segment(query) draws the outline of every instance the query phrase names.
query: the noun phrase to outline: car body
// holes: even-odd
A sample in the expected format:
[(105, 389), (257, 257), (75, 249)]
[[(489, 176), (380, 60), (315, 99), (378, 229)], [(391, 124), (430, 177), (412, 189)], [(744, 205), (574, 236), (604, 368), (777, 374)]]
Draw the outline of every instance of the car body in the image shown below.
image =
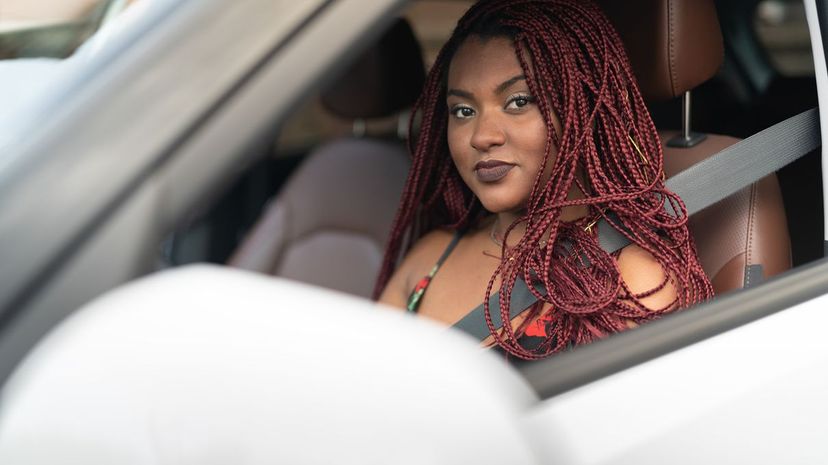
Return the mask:
[[(153, 325), (177, 324), (184, 341), (191, 323), (194, 344), (240, 343), (257, 324), (250, 319), (231, 335), (208, 331), (234, 320), (223, 310), (230, 306), (240, 315), (259, 315), (269, 307), (276, 315), (260, 325), (275, 329), (290, 321), (329, 336), (310, 340), (298, 356), (282, 339), (244, 350), (273, 350), (278, 372), (259, 381), (278, 383), (278, 374), (313, 383), (306, 364), (339, 354), (317, 367), (341, 377), (325, 386), (334, 395), (339, 387), (352, 394), (324, 404), (325, 411), (311, 410), (317, 399), (293, 386), (275, 406), (301, 405), (311, 409), (306, 421), (320, 423), (329, 416), (338, 420), (317, 439), (338, 447), (312, 454), (306, 463), (333, 461), (381, 463), (389, 455), (368, 453), (369, 444), (398, 444), (415, 451), (416, 442), (393, 442), (402, 435), (434, 442), (427, 455), (407, 455), (417, 462), (456, 463), (465, 460), (519, 463), (647, 463), (678, 462), (825, 463), (828, 451), (820, 442), (828, 431), (828, 403), (821, 398), (827, 387), (828, 340), (820, 335), (828, 317), (821, 311), (828, 298), (828, 262), (815, 260), (754, 288), (724, 295), (706, 304), (541, 362), (514, 368), (490, 354), (480, 355), (472, 340), (397, 316), (375, 315), (373, 304), (283, 281), (271, 281), (229, 269), (167, 269), (165, 247), (198, 218), (205, 217), (227, 189), (269, 151), (274, 133), (310, 94), (333, 79), (404, 8), (403, 0), (277, 0), (219, 1), (145, 0), (138, 2), (62, 66), (60, 75), (36, 98), (19, 105), (0, 139), (0, 379), (6, 380), (48, 332), (54, 332), (21, 367), (4, 392), (0, 422), (0, 454), (20, 462), (60, 457), (59, 437), (76, 423), (57, 421), (58, 416), (82, 422), (83, 410), (57, 408), (77, 401), (80, 407), (106, 410), (106, 405), (82, 402), (84, 385), (97, 395), (126, 385), (92, 383), (82, 377), (49, 378), (58, 368), (76, 365), (110, 369), (127, 359), (136, 363), (123, 373), (152, 374), (151, 364), (166, 355), (141, 350), (138, 341), (120, 358), (49, 362), (49, 354), (72, 353), (73, 344), (119, 328), (127, 340), (130, 326), (107, 326), (109, 311), (128, 319), (140, 313), (140, 301), (153, 318), (134, 321), (141, 343), (153, 345)], [(411, 371), (369, 350), (371, 338), (355, 344), (332, 335), (379, 331), (384, 328), (401, 333), (391, 354), (424, 370), (416, 381), (428, 386), (458, 381), (419, 400), (416, 388), (404, 393), (371, 391), (377, 380), (410, 379)], [(828, 87), (822, 40), (828, 2), (806, 0), (817, 88), (821, 100)], [(258, 460), (276, 457), (302, 464), (300, 445), (309, 448), (302, 414), (287, 417), (296, 429), (280, 426), (286, 446), (256, 449)], [(135, 414), (105, 435), (107, 416), (89, 415), (96, 427), (84, 431), (84, 439), (109, 447), (131, 431), (125, 426), (140, 419), (141, 401), (134, 400)], [(365, 443), (335, 437), (350, 427), (338, 414), (372, 402), (396, 411), (370, 410), (367, 421), (351, 426), (376, 439)], [(204, 380), (232, 379), (234, 389), (251, 389), (250, 371), (233, 372), (234, 360), (218, 360), (204, 370), (228, 370)], [(220, 447), (223, 435), (200, 437), (197, 429), (159, 429), (195, 439), (196, 448)], [(343, 328), (350, 323), (331, 316), (338, 298), (367, 327)], [(316, 327), (297, 315), (311, 301), (320, 320)], [(62, 379), (70, 389), (53, 391), (36, 388), (51, 379)], [(159, 385), (184, 381), (169, 370), (157, 373)], [(455, 444), (442, 443), (425, 430), (458, 435)], [(276, 407), (255, 418), (265, 427), (280, 413)], [(366, 361), (352, 380), (345, 368), (356, 359)], [(421, 349), (419, 341), (447, 339), (433, 344), (444, 352)], [(46, 431), (50, 447), (36, 448), (38, 431)], [(106, 321), (95, 334), (82, 328), (96, 326), (90, 314)], [(216, 389), (199, 398), (206, 403), (226, 393)], [(248, 405), (234, 421), (242, 422), (256, 411)], [(123, 445), (139, 464), (152, 460)], [(251, 429), (227, 429), (222, 434), (252, 435)], [(462, 379), (483, 387), (476, 397)], [(85, 305), (91, 305), (64, 325), (59, 323)], [(187, 392), (178, 392), (168, 406), (179, 405)], [(96, 454), (95, 443), (79, 453)], [(181, 311), (204, 308), (200, 316)], [(23, 436), (13, 432), (25, 420)]]

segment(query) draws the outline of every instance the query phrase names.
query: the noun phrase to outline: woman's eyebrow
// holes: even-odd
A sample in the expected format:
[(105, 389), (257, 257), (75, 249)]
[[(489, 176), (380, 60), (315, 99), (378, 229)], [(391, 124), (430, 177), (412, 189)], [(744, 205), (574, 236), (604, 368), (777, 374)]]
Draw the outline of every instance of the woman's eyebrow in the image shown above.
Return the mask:
[(521, 80), (525, 80), (526, 79), (525, 75), (521, 74), (522, 75), (517, 75), (505, 81), (497, 86), (495, 90), (495, 93), (499, 94), (503, 92), (517, 82)]
[(447, 92), (447, 96), (456, 96), (468, 99), (473, 99), (473, 94), (469, 92), (457, 89), (448, 89)]
[[(526, 79), (525, 75), (517, 75), (509, 79), (498, 85), (495, 89), (495, 93), (499, 94), (503, 92), (517, 82)], [(456, 96), (469, 99), (473, 99), (473, 94), (469, 92), (463, 90), (455, 89), (447, 89), (447, 96)]]

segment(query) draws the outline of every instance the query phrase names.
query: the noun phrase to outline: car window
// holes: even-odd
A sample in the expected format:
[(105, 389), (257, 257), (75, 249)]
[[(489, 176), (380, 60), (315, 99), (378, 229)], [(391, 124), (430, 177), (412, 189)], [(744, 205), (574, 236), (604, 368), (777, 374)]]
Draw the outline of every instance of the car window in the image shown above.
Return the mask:
[[(743, 138), (798, 112), (817, 104), (808, 32), (801, 0), (763, 3), (737, 2), (717, 6), (726, 46), (725, 63), (715, 77), (693, 90), (693, 130)], [(339, 118), (324, 109), (316, 95), (312, 95), (282, 124), (269, 149), (269, 156), (248, 172), (212, 210), (178, 235), (179, 250), (188, 252), (168, 257), (171, 264), (205, 260), (223, 263), (256, 221), (267, 203), (278, 191), (307, 153), (327, 141), (361, 130), (370, 135), (393, 135), (399, 125), (409, 115), (361, 122)], [(780, 176), (785, 203), (790, 212), (789, 227), (792, 238), (794, 265), (804, 264), (821, 256), (820, 230), (821, 214), (815, 204), (806, 199), (819, 197), (820, 183), (810, 178), (819, 173), (811, 166), (819, 160), (817, 153), (807, 161), (786, 169)], [(445, 0), (420, 0), (411, 3), (400, 13), (411, 25), (421, 46), (426, 67), (430, 65), (461, 15), (474, 2)], [(652, 105), (656, 126), (662, 130), (680, 128), (682, 113), (679, 100)], [(791, 75), (781, 71), (769, 74), (752, 60), (757, 54), (770, 56), (787, 65)], [(247, 201), (233, 220), (222, 213), (229, 205)], [(223, 244), (211, 244), (202, 228), (213, 231), (211, 236), (222, 238)], [(744, 27), (756, 27), (755, 40), (745, 40)], [(187, 235), (199, 231), (192, 242), (196, 247), (185, 247)], [(763, 80), (765, 88), (760, 89), (754, 84)], [(797, 182), (804, 175), (809, 182)], [(756, 12), (753, 19), (745, 12)], [(167, 252), (177, 247), (166, 247)], [(216, 234), (215, 228), (224, 229)]]
[(754, 19), (754, 26), (758, 39), (762, 44), (773, 67), (781, 74), (787, 76), (813, 76), (814, 72), (813, 60), (811, 52), (809, 32), (803, 2), (796, 0), (762, 0), (756, 7)]
[(72, 54), (77, 48), (105, 23), (129, 6), (135, 0), (60, 0), (42, 1), (4, 0), (0, 6), (0, 59), (29, 58), (49, 57), (54, 58), (65, 58)]
[(30, 2), (8, 0), (0, 3), (0, 100), (3, 104), (0, 108), (0, 146), (9, 138), (14, 136), (13, 126), (19, 115), (19, 111), (47, 93), (50, 87), (66, 69), (66, 63), (79, 56), (86, 47), (89, 56), (95, 52), (92, 42), (105, 43), (104, 26), (131, 6), (137, 0), (77, 0)]

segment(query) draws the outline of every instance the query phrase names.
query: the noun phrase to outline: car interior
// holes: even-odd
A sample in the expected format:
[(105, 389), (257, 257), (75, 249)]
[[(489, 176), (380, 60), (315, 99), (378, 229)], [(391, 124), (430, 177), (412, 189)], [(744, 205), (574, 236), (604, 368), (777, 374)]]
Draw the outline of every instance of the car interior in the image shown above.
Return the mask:
[(321, 103), (331, 113), (354, 122), (354, 135), (338, 138), (314, 148), (266, 208), (249, 233), (228, 261), (229, 265), (315, 284), (366, 297), (370, 295), (383, 256), (385, 239), (391, 226), (408, 169), (408, 155), (404, 144), (405, 132), (388, 136), (366, 135), (360, 127), (365, 120), (398, 116), (402, 119), (399, 127), (407, 130), (407, 111), (418, 97), (425, 75), (421, 49), (408, 23), (399, 19), (388, 32), (320, 96)]
[[(780, 431), (796, 417), (816, 416), (809, 401), (799, 411), (786, 401), (794, 395), (821, 392), (817, 384), (802, 382), (825, 357), (812, 347), (817, 329), (818, 303), (781, 326), (777, 317), (798, 314), (782, 310), (824, 293), (821, 157), (817, 150), (696, 214), (689, 220), (703, 266), (718, 293), (715, 301), (546, 360), (510, 367), (494, 357), (485, 357), (457, 331), (447, 332), (386, 312), (366, 312), (367, 301), (267, 277), (280, 277), (369, 298), (408, 168), (408, 146), (418, 126), (408, 122), (430, 63), (471, 0), (411, 0), (379, 35), (323, 80), (325, 84), (282, 119), (263, 146), (258, 139), (238, 151), (267, 152), (226, 169), (231, 173), (193, 194), (201, 208), (174, 219), (147, 232), (138, 267), (121, 282), (155, 271), (203, 261), (227, 266), (197, 266), (146, 277), (97, 298), (48, 339), (63, 378), (42, 377), (46, 390), (24, 388), (31, 362), (11, 386), (41, 415), (20, 414), (38, 441), (44, 424), (84, 437), (76, 422), (91, 426), (93, 442), (117, 439), (115, 451), (129, 450), (121, 436), (150, 451), (211, 450), (181, 439), (177, 427), (221, 451), (223, 436), (260, 440), (271, 454), (275, 438), (308, 431), (308, 441), (291, 444), (305, 456), (323, 438), (336, 438), (361, 451), (380, 451), (378, 463), (403, 449), (361, 429), (359, 422), (416, 444), (416, 450), (431, 453), (431, 440), (391, 427), (385, 416), (422, 431), (425, 417), (445, 431), (472, 431), (468, 445), (450, 434), (433, 437), (499, 462), (499, 456), (478, 445), (488, 437), (452, 422), (458, 419), (492, 436), (498, 445), (522, 444), (491, 426), (520, 424), (513, 437), (526, 438), (526, 417), (540, 425), (535, 441), (557, 458), (572, 450), (612, 452), (608, 439), (616, 439), (617, 449), (603, 463), (636, 463), (633, 446), (674, 457), (678, 440), (710, 455), (740, 447), (758, 453), (750, 427), (740, 445), (729, 433), (765, 414), (768, 431)], [(802, 0), (598, 0), (622, 36), (663, 144), (666, 177), (670, 177), (769, 126), (817, 105), (816, 85)], [(120, 238), (78, 256), (112, 259), (111, 251), (151, 227), (146, 216), (126, 215), (100, 236)], [(6, 324), (5, 354), (20, 350), (51, 316), (34, 305), (21, 324)], [(70, 306), (59, 288), (78, 284), (47, 275), (38, 279), (59, 289), (37, 302), (44, 309)], [(216, 129), (181, 152), (204, 164), (205, 146), (227, 134)], [(185, 422), (153, 421), (158, 428), (121, 430), (117, 424), (146, 424), (147, 412), (170, 412)], [(100, 260), (71, 262), (69, 253), (58, 262), (67, 276), (80, 276)], [(611, 374), (622, 381), (595, 402), (579, 404)], [(718, 414), (705, 424), (691, 415), (693, 395), (708, 403), (702, 407)], [(723, 374), (746, 378), (752, 368), (763, 376), (750, 378), (760, 389), (748, 392)], [(194, 165), (182, 163), (160, 173), (173, 185)], [(146, 210), (156, 215), (163, 198), (147, 188)], [(245, 85), (275, 86), (285, 73), (272, 73), (266, 79), (245, 81)], [(365, 331), (367, 337), (353, 337), (349, 326), (381, 328), (384, 319), (389, 330)], [(654, 398), (667, 392), (661, 403), (618, 402), (618, 398)], [(165, 237), (155, 256), (147, 252), (174, 222), (178, 227)], [(285, 434), (258, 419), (259, 414), (283, 422)], [(59, 346), (73, 330), (78, 353)], [(209, 116), (245, 123), (240, 111)], [(507, 421), (500, 421), (497, 398), (508, 402)], [(671, 415), (682, 416), (682, 430), (660, 420)], [(471, 408), (466, 411), (443, 409), (433, 399)], [(727, 342), (727, 337), (751, 331), (762, 336)], [(647, 433), (652, 442), (628, 439), (626, 432)], [(20, 300), (41, 298), (33, 284)], [(462, 394), (462, 402), (451, 402), (446, 386)], [(669, 380), (673, 387), (653, 389), (652, 380)], [(798, 370), (768, 371), (768, 361)], [(526, 447), (506, 455), (512, 459), (534, 451)], [(742, 411), (720, 402), (741, 398)], [(671, 369), (646, 372), (649, 361)], [(454, 348), (467, 351), (468, 359), (452, 358)], [(257, 451), (234, 442), (228, 451)], [(596, 421), (598, 411), (619, 423)], [(697, 440), (696, 430), (720, 441)], [(116, 267), (99, 267), (95, 280)], [(573, 412), (553, 418), (558, 406)], [(401, 415), (400, 398), (413, 416)], [(67, 423), (33, 420), (66, 417)], [(94, 335), (105, 337), (106, 345), (95, 345)], [(342, 455), (332, 442), (324, 451)], [(353, 417), (336, 415), (345, 405)], [(470, 461), (466, 453), (450, 463)], [(819, 428), (787, 435), (806, 436)], [(5, 405), (23, 405), (8, 396)]]
[[(369, 298), (407, 169), (407, 121), (430, 59), (451, 31), (453, 23), (472, 2), (453, 0), (415, 0), (396, 22), (337, 79), (281, 128), (270, 156), (251, 167), (208, 211), (200, 212), (166, 241), (162, 260), (168, 265), (208, 261), (302, 281)], [(784, 22), (759, 0), (682, 2), (666, 0), (636, 0), (636, 7), (607, 0), (600, 2), (621, 35), (663, 143), (667, 178), (776, 122), (816, 105), (816, 91), (801, 1), (771, 2), (784, 8)], [(702, 264), (717, 294), (752, 286), (791, 268), (822, 257), (822, 205), (819, 155), (815, 152), (693, 216), (690, 221)], [(783, 51), (806, 51), (798, 74), (785, 74), (771, 62), (772, 50), (760, 37), (764, 22), (775, 22), (796, 32), (778, 33)]]
[[(660, 8), (644, 10), (648, 16), (620, 7), (618, 3), (606, 2), (604, 6), (623, 38), (645, 99), (652, 102), (683, 98), (687, 102), (697, 86), (712, 78), (721, 65), (723, 54), (723, 45), (714, 5), (710, 2), (698, 2), (672, 16), (665, 15), (670, 2), (661, 2)], [(775, 275), (790, 268), (789, 241), (783, 206), (776, 176), (771, 176), (696, 214), (690, 221), (701, 262), (717, 294), (751, 285), (751, 278)], [(668, 178), (740, 140), (734, 137), (711, 133), (694, 133), (687, 128), (680, 131), (660, 130), (664, 151), (665, 173)], [(641, 20), (651, 21), (652, 27), (641, 27)], [(670, 24), (660, 24), (664, 18), (672, 19)]]

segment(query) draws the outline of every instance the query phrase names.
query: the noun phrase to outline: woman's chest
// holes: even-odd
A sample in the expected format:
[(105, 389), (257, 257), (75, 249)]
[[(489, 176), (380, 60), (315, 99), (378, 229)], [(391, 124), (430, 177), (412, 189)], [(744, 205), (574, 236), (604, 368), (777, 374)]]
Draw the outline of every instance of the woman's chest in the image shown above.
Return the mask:
[[(474, 250), (458, 250), (446, 260), (432, 279), (421, 299), (417, 312), (421, 316), (437, 320), (446, 324), (451, 325), (458, 321), (483, 302), (485, 297), (487, 288), (499, 263), (500, 259), (479, 249), (475, 255)], [(494, 294), (500, 287), (500, 278), (496, 276), (492, 283), (491, 293)]]

